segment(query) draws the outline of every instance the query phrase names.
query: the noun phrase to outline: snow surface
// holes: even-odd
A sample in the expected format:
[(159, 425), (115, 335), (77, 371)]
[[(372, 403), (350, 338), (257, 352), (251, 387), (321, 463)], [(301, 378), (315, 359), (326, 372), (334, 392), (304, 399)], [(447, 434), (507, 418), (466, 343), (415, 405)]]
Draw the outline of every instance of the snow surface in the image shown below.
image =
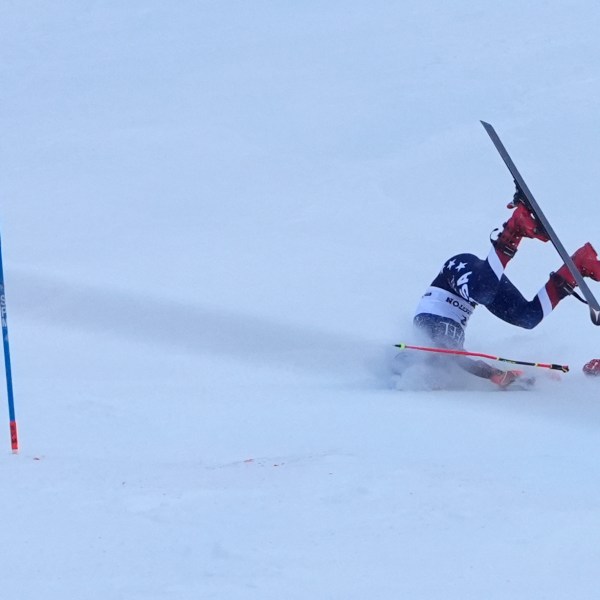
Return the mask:
[[(600, 585), (600, 383), (583, 379), (581, 364), (600, 355), (598, 335), (581, 303), (569, 298), (535, 331), (516, 330), (479, 308), (469, 324), (468, 348), (515, 358), (571, 364), (571, 374), (528, 393), (504, 393), (482, 386), (452, 391), (398, 391), (385, 368), (393, 343), (411, 341), (410, 322), (417, 300), (447, 257), (463, 250), (485, 255), (490, 231), (505, 221), (513, 184), (478, 119), (493, 123), (568, 250), (588, 240), (600, 245), (596, 220), (598, 199), (600, 6), (589, 0), (486, 3), (358, 0), (320, 2), (104, 0), (0, 2), (0, 199), (10, 333), (21, 453), (11, 455), (6, 417), (5, 450), (0, 456), (3, 519), (2, 597), (19, 600), (290, 599), (593, 599)], [(530, 298), (561, 263), (550, 245), (526, 241), (507, 273)]]

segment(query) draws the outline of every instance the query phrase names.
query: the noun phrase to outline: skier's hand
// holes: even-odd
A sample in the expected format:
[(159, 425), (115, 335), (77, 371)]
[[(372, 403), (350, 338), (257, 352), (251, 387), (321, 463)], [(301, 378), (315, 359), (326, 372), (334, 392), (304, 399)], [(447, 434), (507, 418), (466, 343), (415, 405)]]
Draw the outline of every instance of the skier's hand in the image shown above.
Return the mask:
[(523, 371), (519, 370), (515, 370), (501, 371), (500, 370), (490, 377), (490, 380), (501, 388), (505, 388), (518, 379), (523, 376)]

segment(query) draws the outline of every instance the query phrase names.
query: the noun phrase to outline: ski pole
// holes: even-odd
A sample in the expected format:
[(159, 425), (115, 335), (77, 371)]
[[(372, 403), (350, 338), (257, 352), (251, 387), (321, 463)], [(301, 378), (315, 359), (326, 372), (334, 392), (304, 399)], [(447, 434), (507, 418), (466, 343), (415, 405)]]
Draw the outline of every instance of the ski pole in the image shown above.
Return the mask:
[(522, 361), (504, 358), (488, 354), (462, 350), (439, 348), (418, 346), (401, 343), (394, 346), (398, 348), (437, 353), (485, 358), (492, 360), (500, 361), (520, 365), (530, 366), (555, 370), (559, 370), (565, 373), (569, 371), (569, 366), (556, 364)]
[(8, 400), (9, 418), (11, 444), (12, 452), (17, 454), (18, 450), (18, 441), (17, 426), (15, 414), (12, 379), (8, 334), (6, 304), (3, 266), (2, 262), (1, 241), (0, 244), (0, 314), (3, 343), (6, 378)]

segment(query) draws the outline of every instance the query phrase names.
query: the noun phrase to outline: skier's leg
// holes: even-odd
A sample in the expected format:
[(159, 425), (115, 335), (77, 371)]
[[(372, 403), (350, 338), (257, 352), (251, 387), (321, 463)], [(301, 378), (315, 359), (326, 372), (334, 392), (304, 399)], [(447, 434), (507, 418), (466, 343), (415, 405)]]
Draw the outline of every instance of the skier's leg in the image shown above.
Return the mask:
[[(573, 293), (576, 283), (574, 277), (564, 264), (556, 273), (552, 273), (548, 281), (532, 301), (527, 301), (505, 275), (501, 277), (495, 299), (487, 305), (488, 310), (503, 320), (520, 327), (530, 329), (534, 327), (555, 308), (563, 298)], [(590, 244), (586, 242), (571, 258), (582, 275), (600, 281), (600, 262), (594, 249)]]
[(501, 276), (496, 296), (492, 302), (486, 305), (487, 309), (493, 314), (503, 320), (511, 324), (528, 329), (534, 328), (552, 309), (548, 295), (544, 287), (532, 301), (526, 300), (520, 292), (505, 275)]

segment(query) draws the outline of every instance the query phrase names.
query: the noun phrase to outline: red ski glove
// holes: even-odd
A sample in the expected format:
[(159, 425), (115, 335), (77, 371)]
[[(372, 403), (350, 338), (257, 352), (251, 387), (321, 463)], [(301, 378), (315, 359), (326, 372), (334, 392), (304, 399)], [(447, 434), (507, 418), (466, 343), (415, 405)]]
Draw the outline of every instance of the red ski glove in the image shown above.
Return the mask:
[(587, 375), (596, 376), (600, 375), (600, 359), (593, 359), (586, 363), (583, 368), (583, 372)]
[(523, 371), (519, 370), (510, 370), (506, 371), (500, 371), (491, 376), (490, 380), (501, 388), (505, 388), (518, 379), (523, 376)]

